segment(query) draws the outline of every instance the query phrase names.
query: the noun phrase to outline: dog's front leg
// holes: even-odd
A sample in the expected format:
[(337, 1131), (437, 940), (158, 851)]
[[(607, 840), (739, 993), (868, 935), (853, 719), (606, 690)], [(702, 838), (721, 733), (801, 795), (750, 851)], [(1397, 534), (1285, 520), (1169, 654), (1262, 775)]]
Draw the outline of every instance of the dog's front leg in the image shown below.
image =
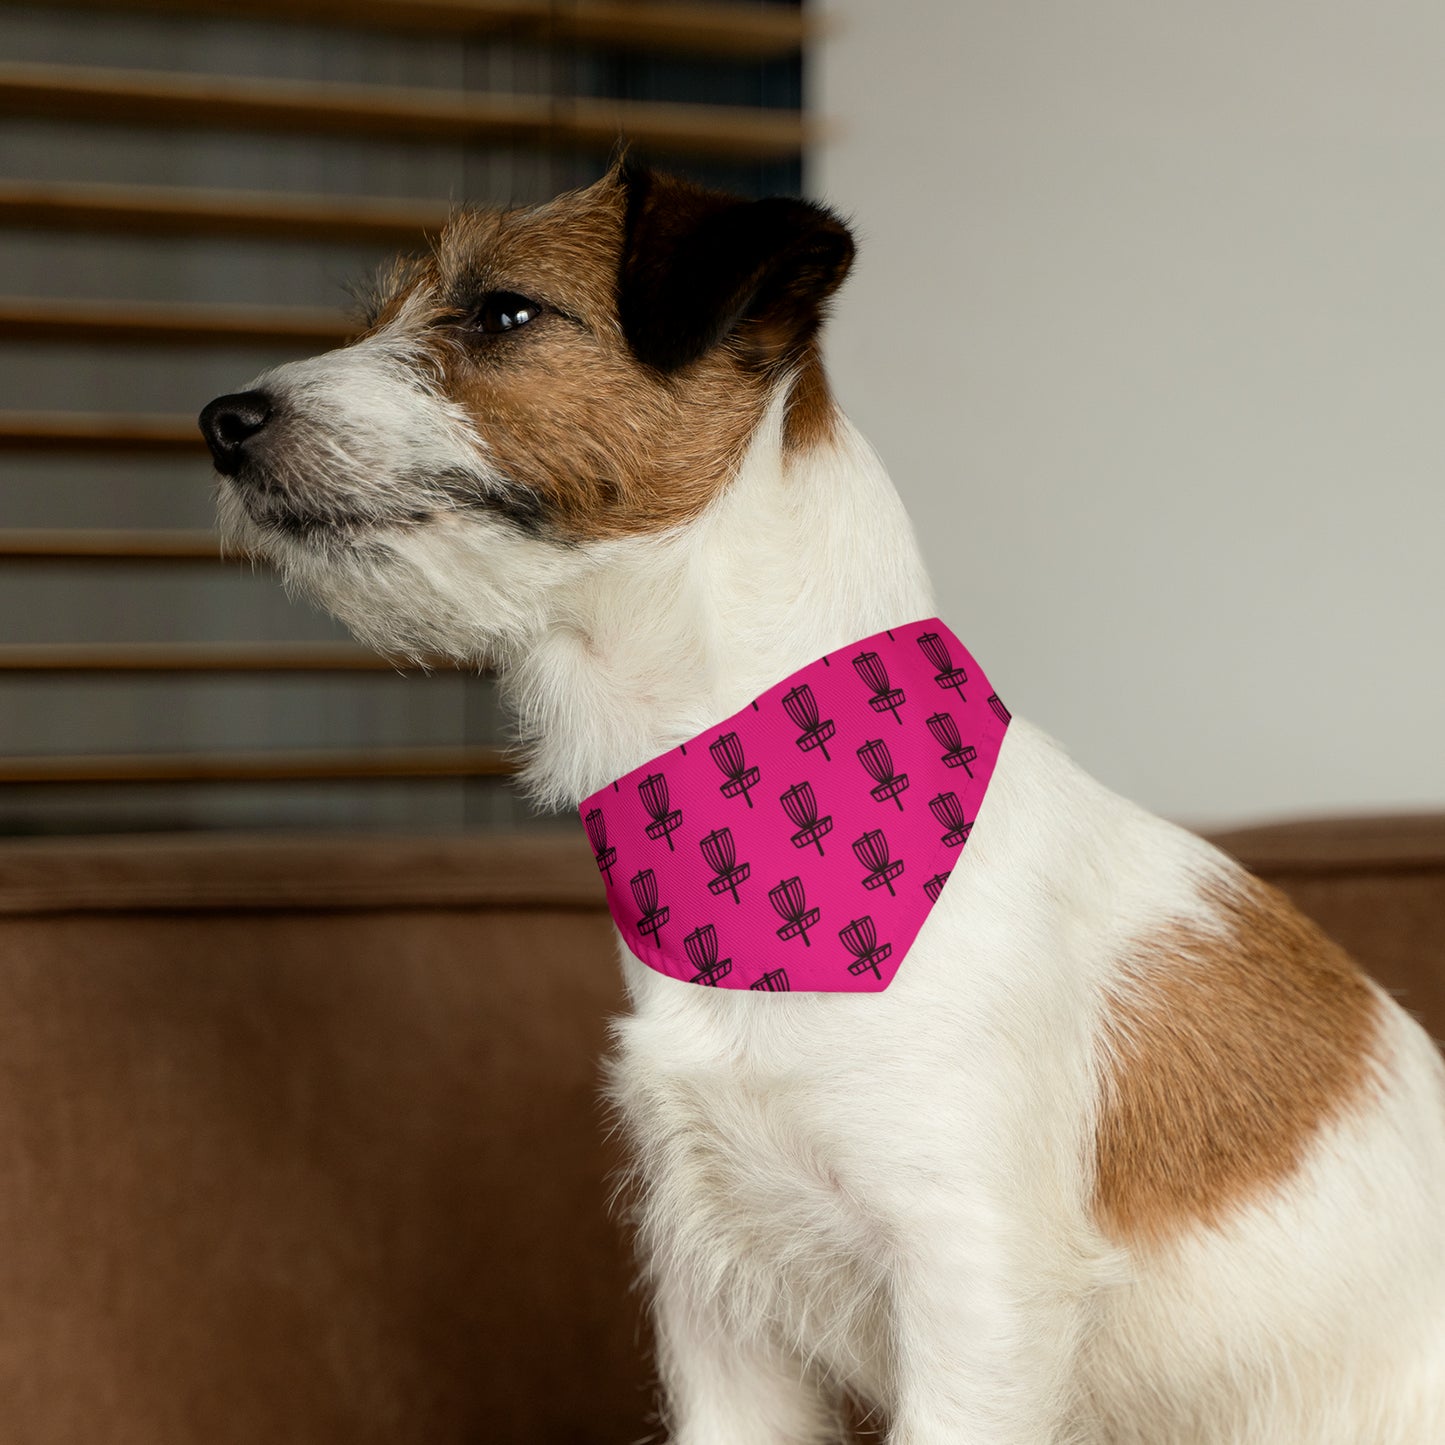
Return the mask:
[(1094, 1439), (1077, 1410), (1078, 1399), (1071, 1387), (1076, 1366), (1081, 1309), (1076, 1292), (1028, 1267), (1020, 1251), (990, 1246), (986, 1220), (937, 1217), (923, 1235), (914, 1234), (894, 1273), (894, 1388), (888, 1445), (1086, 1445)]
[(842, 1438), (838, 1407), (810, 1377), (802, 1362), (768, 1340), (745, 1337), (709, 1304), (691, 1299), (678, 1280), (661, 1279), (655, 1293), (654, 1312), (665, 1417), (669, 1426), (669, 1445), (834, 1445)]

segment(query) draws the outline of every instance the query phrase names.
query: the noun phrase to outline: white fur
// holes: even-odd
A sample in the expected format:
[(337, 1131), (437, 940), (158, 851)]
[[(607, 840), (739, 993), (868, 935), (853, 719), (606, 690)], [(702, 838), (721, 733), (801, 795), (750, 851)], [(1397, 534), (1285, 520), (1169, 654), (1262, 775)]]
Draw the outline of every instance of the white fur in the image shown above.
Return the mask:
[[(633, 1010), (618, 1026), (612, 1091), (636, 1149), (644, 1257), (654, 1291), (669, 1424), (675, 1445), (802, 1445), (833, 1440), (844, 1389), (881, 1407), (894, 1445), (1426, 1445), (1445, 1437), (1445, 1070), (1424, 1034), (1388, 1001), (1380, 1097), (1323, 1133), (1285, 1190), (1240, 1209), (1224, 1229), (1195, 1228), (1161, 1253), (1133, 1253), (1103, 1238), (1090, 1212), (1102, 1007), (1130, 943), (1170, 919), (1211, 920), (1200, 889), (1233, 868), (1208, 845), (1106, 792), (1025, 721), (1014, 721), (970, 845), (890, 989), (881, 994), (795, 995), (687, 988), (621, 954)], [(387, 533), (357, 553), (259, 534), (233, 506), (231, 523), (374, 643), (494, 661), (522, 726), (531, 786), (549, 803), (570, 804), (646, 759), (702, 731), (802, 664), (873, 631), (933, 614), (932, 596), (907, 519), (877, 457), (846, 423), (832, 443), (785, 461), (779, 394), (734, 481), (700, 519), (670, 535), (563, 548), (470, 513)], [(387, 399), (368, 382), (366, 408), (390, 427), (393, 404), (410, 420), (372, 452), (458, 434), (423, 386)], [(323, 408), (343, 405), (354, 375), (333, 358), (276, 373), (268, 384)], [(484, 438), (459, 444), (484, 460)]]

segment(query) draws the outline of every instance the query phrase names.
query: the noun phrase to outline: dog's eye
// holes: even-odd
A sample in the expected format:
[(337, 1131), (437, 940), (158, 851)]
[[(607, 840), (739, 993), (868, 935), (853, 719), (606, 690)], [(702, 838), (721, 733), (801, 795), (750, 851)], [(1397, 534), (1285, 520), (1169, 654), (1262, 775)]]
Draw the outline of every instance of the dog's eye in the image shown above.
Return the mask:
[(516, 329), (535, 319), (543, 309), (540, 304), (518, 293), (498, 291), (486, 294), (473, 314), (472, 320), (477, 329), (486, 334), (498, 334)]

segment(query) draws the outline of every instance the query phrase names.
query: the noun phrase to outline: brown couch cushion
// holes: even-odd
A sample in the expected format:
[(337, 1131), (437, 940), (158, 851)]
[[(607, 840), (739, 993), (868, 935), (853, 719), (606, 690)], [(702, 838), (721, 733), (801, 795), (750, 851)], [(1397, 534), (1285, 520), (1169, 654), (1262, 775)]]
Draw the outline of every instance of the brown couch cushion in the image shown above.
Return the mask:
[(589, 857), (578, 846), (198, 840), (0, 847), (0, 1437), (42, 1445), (255, 1445), (259, 1442), (618, 1442), (638, 1440), (651, 1407), (630, 1268), (604, 1204), (609, 1168), (597, 1088), (607, 1017), (620, 1006), (619, 972)]
[[(596, 1092), (607, 1017), (622, 1005), (617, 966), (594, 866), (579, 836), (527, 839), (113, 839), (0, 844), (0, 1437), (40, 1445), (252, 1445), (256, 1442), (619, 1445), (647, 1435), (652, 1404), (639, 1311), (624, 1247), (604, 1208), (610, 1168)], [(1445, 818), (1325, 824), (1231, 834), (1225, 842), (1286, 888), (1445, 1033)]]

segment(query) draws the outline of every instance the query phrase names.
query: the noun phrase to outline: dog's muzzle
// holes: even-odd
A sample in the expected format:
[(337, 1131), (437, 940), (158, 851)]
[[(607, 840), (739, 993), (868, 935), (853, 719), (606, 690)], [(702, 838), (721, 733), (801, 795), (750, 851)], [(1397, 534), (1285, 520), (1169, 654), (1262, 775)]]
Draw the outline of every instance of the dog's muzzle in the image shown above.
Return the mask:
[(248, 391), (243, 393), (224, 395), (210, 402), (199, 414), (199, 425), (213, 458), (216, 471), (230, 478), (238, 474), (247, 461), (247, 446), (267, 425), (273, 415), (274, 407), (272, 398), (263, 391)]

